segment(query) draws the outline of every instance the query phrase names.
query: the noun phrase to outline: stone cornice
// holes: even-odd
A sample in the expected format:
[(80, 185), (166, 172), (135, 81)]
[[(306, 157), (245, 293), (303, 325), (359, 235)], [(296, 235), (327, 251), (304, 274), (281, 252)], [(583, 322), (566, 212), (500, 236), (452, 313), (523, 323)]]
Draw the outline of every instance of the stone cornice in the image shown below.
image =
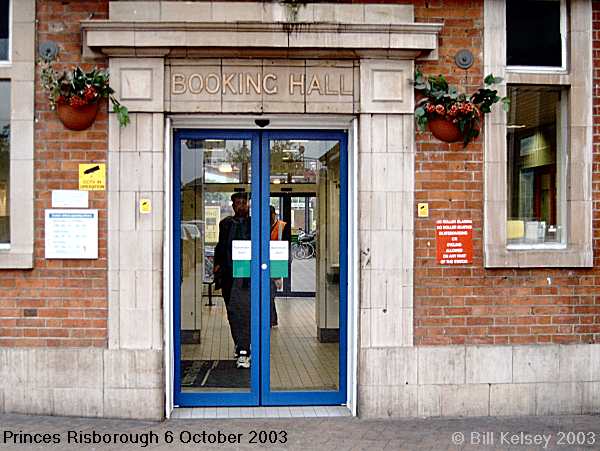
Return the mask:
[(314, 23), (286, 23), (242, 22), (228, 23), (206, 22), (157, 22), (93, 20), (80, 22), (86, 49), (112, 56), (142, 55), (149, 56), (161, 56), (168, 55), (185, 56), (189, 51), (198, 56), (204, 49), (222, 49), (225, 53), (242, 49), (249, 54), (256, 52), (263, 55), (267, 51), (292, 56), (309, 49), (317, 56), (337, 52), (348, 57), (382, 56), (406, 58), (426, 57), (437, 50), (439, 33), (443, 24), (413, 23), (385, 25), (378, 24)]

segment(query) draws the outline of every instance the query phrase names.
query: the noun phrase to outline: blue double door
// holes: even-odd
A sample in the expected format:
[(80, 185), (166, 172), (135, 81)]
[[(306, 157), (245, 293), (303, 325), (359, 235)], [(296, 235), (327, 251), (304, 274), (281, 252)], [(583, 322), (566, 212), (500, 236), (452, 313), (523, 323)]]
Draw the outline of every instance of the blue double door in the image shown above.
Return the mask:
[[(343, 131), (310, 131), (176, 130), (174, 134), (173, 220), (174, 226), (174, 282), (175, 404), (181, 406), (337, 405), (346, 403), (347, 270), (347, 133)], [(303, 296), (293, 297), (295, 292), (302, 292)]]

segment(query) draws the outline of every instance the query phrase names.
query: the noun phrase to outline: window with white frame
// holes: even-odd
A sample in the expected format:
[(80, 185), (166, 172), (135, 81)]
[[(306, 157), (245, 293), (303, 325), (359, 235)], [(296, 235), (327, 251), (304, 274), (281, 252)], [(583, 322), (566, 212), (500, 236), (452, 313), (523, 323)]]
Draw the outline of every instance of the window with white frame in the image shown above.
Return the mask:
[(565, 0), (507, 0), (506, 5), (506, 62), (507, 66), (524, 67), (553, 68), (565, 69), (567, 18)]
[(507, 243), (517, 249), (519, 245), (535, 246), (546, 243), (559, 244), (564, 243), (566, 232), (564, 193), (565, 183), (565, 147), (564, 134), (566, 118), (564, 114), (563, 100), (567, 97), (560, 87), (527, 85), (509, 85), (506, 90), (511, 103), (507, 124)]
[(34, 234), (34, 124), (35, 34), (36, 0), (0, 0), (0, 268), (33, 268)]
[(10, 91), (10, 82), (5, 80), (0, 80), (0, 243), (10, 243), (10, 223), (9, 192), (10, 182), (9, 178), (10, 170), (10, 114), (11, 110)]
[(587, 267), (593, 265), (592, 230), (592, 53), (592, 0), (484, 0), (484, 73), (491, 73), (504, 79), (500, 94), (511, 98), (510, 112), (506, 113), (496, 109), (485, 119), (485, 166), (484, 251), (486, 267)]
[(0, 0), (0, 61), (5, 61), (9, 60), (10, 40), (10, 0)]
[[(568, 120), (562, 106), (567, 97), (560, 86), (542, 85), (508, 84), (507, 94), (511, 101), (511, 108), (508, 114), (506, 127), (507, 163), (507, 214), (506, 235), (508, 247), (513, 249), (538, 247), (545, 248), (544, 244), (565, 244), (566, 228), (564, 197), (567, 144), (563, 138), (568, 127)], [(566, 67), (567, 52), (565, 47), (567, 27), (566, 22), (567, 11), (564, 0), (506, 0), (506, 64), (508, 72), (516, 74), (538, 70), (550, 74), (563, 71)]]

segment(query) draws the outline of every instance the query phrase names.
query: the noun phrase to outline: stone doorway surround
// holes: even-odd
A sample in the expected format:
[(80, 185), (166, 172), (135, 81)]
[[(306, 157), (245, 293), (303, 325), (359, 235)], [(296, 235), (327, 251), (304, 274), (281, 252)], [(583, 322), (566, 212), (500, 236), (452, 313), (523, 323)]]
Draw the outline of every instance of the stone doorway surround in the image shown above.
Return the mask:
[[(354, 233), (358, 235), (361, 263), (355, 274), (360, 285), (357, 316), (360, 338), (359, 382), (371, 364), (370, 350), (383, 347), (411, 347), (413, 343), (413, 259), (414, 137), (412, 76), (415, 58), (436, 59), (440, 24), (414, 23), (413, 5), (364, 5), (308, 4), (300, 7), (292, 23), (289, 8), (278, 3), (256, 2), (174, 2), (110, 1), (109, 20), (82, 21), (84, 55), (103, 54), (109, 57), (113, 88), (130, 111), (131, 125), (120, 130), (112, 113), (109, 124), (108, 178), (109, 350), (136, 350), (137, 359), (144, 359), (145, 352), (163, 352), (166, 356), (164, 374), (170, 375), (169, 353), (170, 327), (163, 321), (163, 309), (170, 309), (168, 292), (163, 283), (163, 274), (169, 271), (162, 254), (169, 251), (167, 196), (171, 191), (164, 179), (171, 157), (164, 147), (166, 118), (196, 113), (213, 114), (349, 114), (358, 118), (358, 221)], [(225, 88), (227, 73), (257, 73), (268, 83), (242, 97)], [(153, 199), (152, 215), (140, 215), (137, 207), (140, 197)], [(284, 84), (274, 93), (272, 83), (275, 79), (299, 81), (303, 76), (303, 89)], [(191, 82), (183, 93), (182, 77)], [(167, 392), (167, 416), (170, 396)]]

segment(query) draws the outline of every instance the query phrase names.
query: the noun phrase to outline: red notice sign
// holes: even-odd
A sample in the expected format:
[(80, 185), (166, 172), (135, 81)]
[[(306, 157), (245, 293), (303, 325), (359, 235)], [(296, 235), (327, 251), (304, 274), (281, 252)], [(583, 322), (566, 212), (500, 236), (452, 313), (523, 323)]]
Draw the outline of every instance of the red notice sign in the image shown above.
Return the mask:
[(473, 248), (472, 239), (472, 220), (437, 220), (436, 225), (437, 261), (439, 265), (451, 265), (468, 264), (472, 263)]

